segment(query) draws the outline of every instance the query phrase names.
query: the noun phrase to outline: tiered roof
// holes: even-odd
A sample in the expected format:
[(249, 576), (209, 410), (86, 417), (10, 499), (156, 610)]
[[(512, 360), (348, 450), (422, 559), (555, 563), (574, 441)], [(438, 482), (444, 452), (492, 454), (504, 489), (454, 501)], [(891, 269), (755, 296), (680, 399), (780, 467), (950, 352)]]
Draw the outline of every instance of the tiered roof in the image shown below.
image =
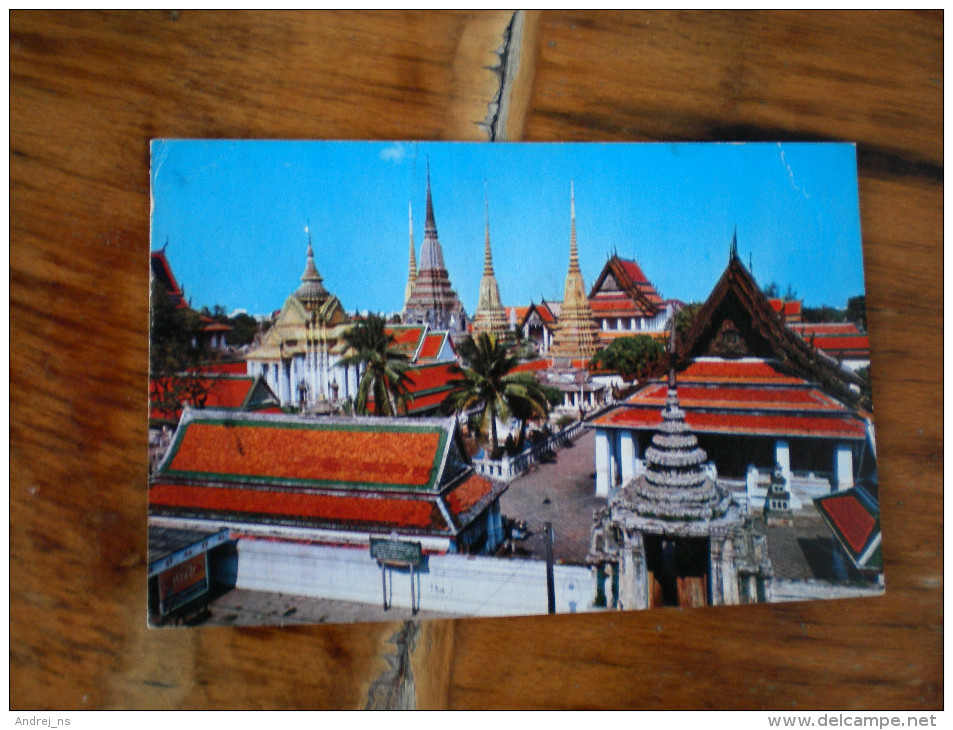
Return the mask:
[(207, 520), (384, 533), (397, 529), (406, 534), (454, 537), (505, 490), (473, 472), (454, 419), (323, 418), (313, 419), (292, 416), (236, 415), (225, 410), (186, 411), (167, 454), (159, 466), (150, 489), (150, 515)]
[(594, 356), (599, 346), (599, 333), (585, 291), (585, 287), (578, 260), (574, 199), (574, 191), (571, 191), (571, 227), (569, 268), (566, 279), (564, 300), (561, 305), (554, 341), (549, 353), (553, 358), (566, 359), (573, 358), (587, 360)]
[[(679, 376), (679, 399), (688, 425), (698, 433), (731, 434), (777, 437), (821, 437), (851, 440), (865, 440), (867, 430), (865, 421), (815, 385), (795, 375), (776, 362), (763, 360), (730, 360), (706, 358), (692, 362)], [(654, 430), (662, 423), (668, 387), (660, 378), (646, 385), (619, 407), (595, 420), (597, 427)]]
[(856, 325), (850, 321), (844, 323), (802, 324), (788, 324), (790, 328), (809, 344), (822, 351), (836, 360), (870, 360), (869, 341), (869, 336), (860, 332)]
[(665, 303), (636, 261), (622, 259), (614, 254), (607, 262), (592, 288), (588, 299), (593, 312), (598, 317), (653, 317), (664, 308)]

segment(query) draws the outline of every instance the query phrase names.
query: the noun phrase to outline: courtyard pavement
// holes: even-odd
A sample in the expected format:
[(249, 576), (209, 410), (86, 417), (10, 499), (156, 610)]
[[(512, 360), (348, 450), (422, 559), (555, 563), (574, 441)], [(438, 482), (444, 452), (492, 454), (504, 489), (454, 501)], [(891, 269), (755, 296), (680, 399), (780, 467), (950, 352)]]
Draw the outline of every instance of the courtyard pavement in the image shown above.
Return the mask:
[(552, 522), (554, 533), (554, 561), (568, 564), (583, 564), (589, 547), (593, 510), (606, 505), (607, 499), (595, 497), (594, 431), (586, 429), (581, 436), (569, 445), (558, 450), (552, 461), (538, 465), (534, 470), (513, 481), (501, 499), (501, 512), (512, 519), (527, 521), (531, 535), (526, 539), (515, 543), (513, 556), (545, 560), (545, 544), (543, 527), (546, 521)]

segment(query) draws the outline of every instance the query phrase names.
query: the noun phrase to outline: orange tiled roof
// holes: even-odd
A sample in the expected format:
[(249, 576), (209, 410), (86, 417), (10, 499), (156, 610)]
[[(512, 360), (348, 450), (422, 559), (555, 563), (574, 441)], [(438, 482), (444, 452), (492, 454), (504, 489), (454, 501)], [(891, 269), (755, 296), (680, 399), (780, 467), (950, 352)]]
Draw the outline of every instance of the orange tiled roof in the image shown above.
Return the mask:
[(762, 360), (695, 360), (683, 371), (678, 373), (678, 384), (688, 383), (693, 381), (716, 382), (737, 382), (742, 381), (756, 383), (800, 384), (804, 382), (801, 378), (787, 375), (776, 368), (769, 362)]
[(510, 370), (510, 373), (535, 372), (547, 369), (552, 366), (552, 359), (538, 359), (520, 364)]
[[(714, 413), (686, 410), (685, 421), (698, 433), (739, 434), (766, 436), (808, 436), (834, 438), (865, 439), (866, 431), (864, 424), (858, 420), (847, 416), (836, 417), (809, 416), (798, 414), (770, 415), (738, 412), (730, 413)], [(657, 430), (662, 421), (660, 408), (620, 408), (594, 420), (595, 425), (650, 430)]]
[(434, 359), (439, 353), (448, 334), (447, 332), (439, 332), (435, 333), (427, 334), (418, 354), (417, 359), (422, 360)]
[[(771, 388), (739, 386), (703, 387), (679, 385), (678, 390), (679, 403), (684, 408), (794, 410), (819, 411), (843, 411), (843, 406), (816, 388), (776, 387)], [(627, 401), (634, 405), (665, 406), (668, 389), (667, 384), (660, 383), (646, 386)]]
[(429, 489), (436, 483), (447, 433), (438, 425), (414, 426), (377, 425), (370, 420), (335, 421), (331, 419), (309, 422), (285, 419), (227, 418), (228, 414), (220, 411), (196, 416), (181, 423), (169, 455), (161, 467), (160, 478), (172, 477), (264, 482), (294, 482), (346, 486), (369, 486)]
[(445, 499), (450, 510), (453, 515), (460, 515), (468, 511), (478, 504), (481, 500), (493, 492), (493, 484), (487, 479), (474, 473), (446, 495)]
[(786, 316), (800, 315), (802, 311), (802, 302), (799, 300), (785, 300), (778, 298), (770, 298), (768, 301), (774, 311), (780, 313), (782, 312)]
[(349, 496), (238, 488), (223, 488), (200, 486), (189, 486), (159, 483), (149, 490), (150, 509), (168, 509), (258, 517), (274, 517), (323, 524), (414, 528), (447, 531), (447, 525), (435, 501), (423, 499)]
[[(211, 408), (241, 408), (245, 403), (257, 379), (249, 375), (242, 377), (221, 377), (197, 378), (196, 387), (205, 394), (205, 401), (201, 406)], [(181, 413), (181, 408), (177, 408), (174, 413), (156, 407), (155, 402), (161, 395), (166, 385), (173, 379), (168, 378), (150, 380), (150, 418), (159, 420), (166, 419), (177, 419)]]

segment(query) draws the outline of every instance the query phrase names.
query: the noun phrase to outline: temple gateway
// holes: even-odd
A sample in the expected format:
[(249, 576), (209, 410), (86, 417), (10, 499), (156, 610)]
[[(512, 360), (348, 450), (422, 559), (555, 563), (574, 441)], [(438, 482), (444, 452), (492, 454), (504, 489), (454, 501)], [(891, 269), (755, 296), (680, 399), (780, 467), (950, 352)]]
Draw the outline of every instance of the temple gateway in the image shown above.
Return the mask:
[(756, 534), (742, 507), (706, 470), (707, 454), (702, 450), (679, 405), (674, 367), (670, 368), (669, 387), (662, 423), (646, 451), (646, 470), (611, 496), (607, 506), (595, 512), (588, 563), (594, 567), (596, 588), (595, 605), (618, 609), (641, 609), (668, 606), (694, 607), (770, 601), (772, 570), (765, 537)]

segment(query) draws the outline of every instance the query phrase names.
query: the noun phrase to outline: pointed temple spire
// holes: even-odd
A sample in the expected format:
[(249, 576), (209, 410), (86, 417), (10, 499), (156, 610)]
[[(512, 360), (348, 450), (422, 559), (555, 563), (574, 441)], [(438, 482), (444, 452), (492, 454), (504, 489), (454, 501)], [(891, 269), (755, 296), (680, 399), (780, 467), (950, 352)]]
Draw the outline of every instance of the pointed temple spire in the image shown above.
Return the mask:
[(494, 276), (490, 243), (490, 240), (488, 206), (488, 198), (485, 192), (485, 241), (484, 264), (483, 276), (489, 275)]
[(429, 163), (429, 156), (426, 165), (426, 207), (425, 230), (425, 235), (432, 232), (435, 238), (437, 234), (432, 199)]
[(561, 306), (555, 339), (549, 355), (555, 359), (591, 359), (597, 351), (599, 342), (598, 331), (587, 296), (578, 258), (574, 197), (574, 186), (571, 182), (571, 224), (569, 269), (566, 278), (564, 299)]
[(329, 293), (323, 285), (323, 280), (315, 265), (310, 229), (309, 225), (308, 230), (308, 242), (306, 266), (301, 278), (301, 283), (294, 295), (307, 306), (321, 300), (328, 299)]
[(481, 279), (478, 303), (474, 318), (473, 324), (475, 332), (483, 332), (501, 337), (506, 331), (507, 327), (506, 313), (501, 301), (498, 284), (495, 278), (492, 261), (489, 227), (488, 206), (488, 199), (485, 194), (485, 246), (483, 275)]
[(405, 306), (410, 299), (417, 276), (417, 266), (415, 254), (415, 248), (413, 228), (412, 207), (412, 203), (409, 203), (409, 264), (408, 279), (405, 291)]
[(733, 236), (730, 251), (729, 261), (733, 260), (738, 258), (737, 241), (737, 224), (735, 224)]
[(442, 248), (438, 238), (434, 213), (428, 159), (427, 168), (426, 213), (425, 229), (419, 265), (409, 294), (406, 298), (403, 313), (403, 321), (408, 324), (429, 324), (432, 328), (450, 330), (452, 336), (464, 335), (468, 328), (467, 316), (460, 301), (449, 280), (442, 253)]

